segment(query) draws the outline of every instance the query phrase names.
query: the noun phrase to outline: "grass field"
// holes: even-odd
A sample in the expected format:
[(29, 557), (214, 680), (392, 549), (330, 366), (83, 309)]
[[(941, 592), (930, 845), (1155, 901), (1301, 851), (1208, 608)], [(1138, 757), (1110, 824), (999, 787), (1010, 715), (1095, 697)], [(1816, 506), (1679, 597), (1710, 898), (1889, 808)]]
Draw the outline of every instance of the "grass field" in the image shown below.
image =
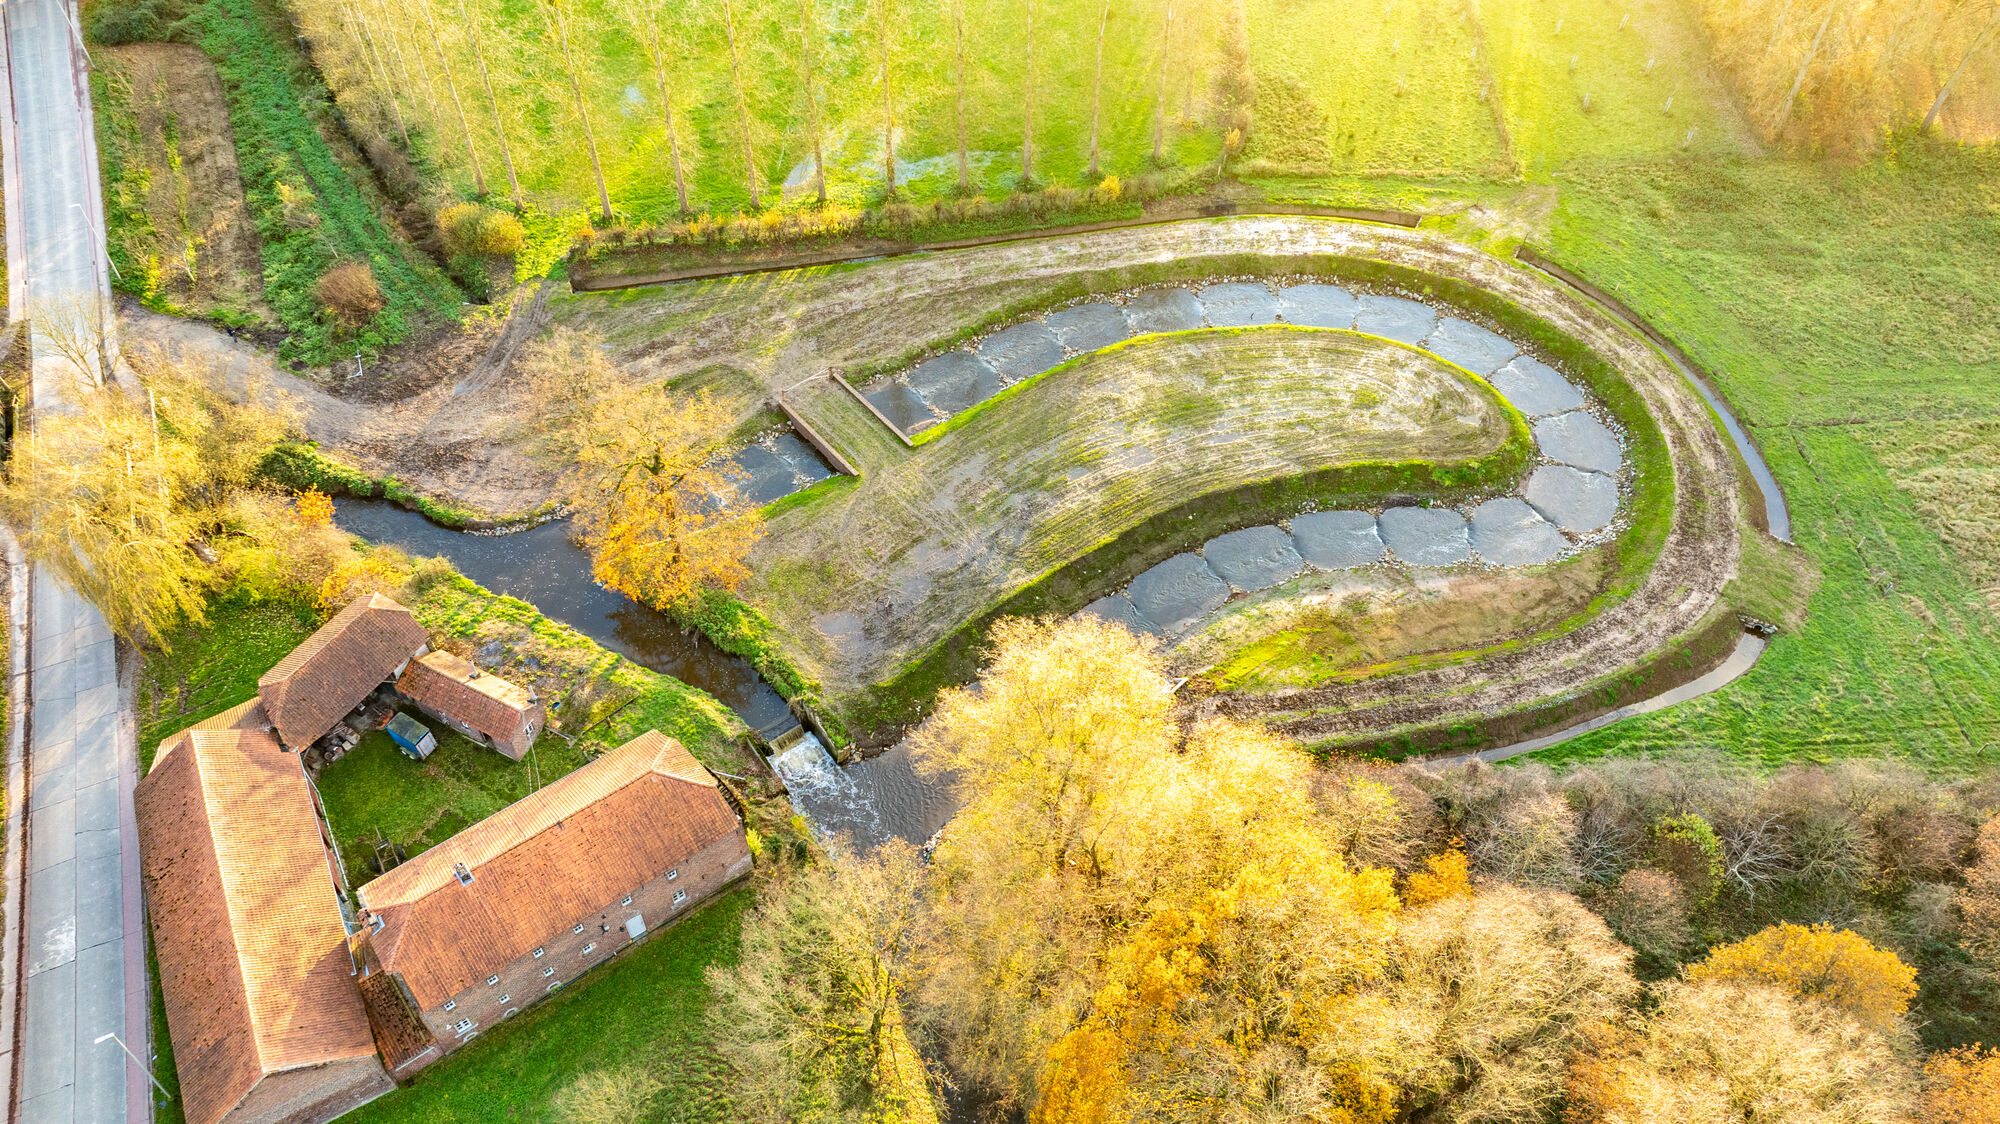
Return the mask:
[(1641, 310), (1712, 372), (1760, 444), (1792, 506), (1797, 542), (1823, 575), (1801, 630), (1779, 636), (1753, 673), (1720, 694), (1591, 734), (1550, 754), (1565, 757), (1699, 744), (1716, 745), (1769, 763), (1888, 751), (1946, 771), (2000, 762), (2000, 634), (1985, 595), (1999, 561), (1986, 527), (2000, 484), (1984, 434), (2000, 407), (2000, 308), (1990, 297), (2000, 284), (2000, 153), (1938, 148), (1905, 139), (1891, 157), (1855, 168), (1769, 163), (1666, 166), (1643, 176), (1594, 172), (1566, 183), (1552, 241), (1558, 256)]

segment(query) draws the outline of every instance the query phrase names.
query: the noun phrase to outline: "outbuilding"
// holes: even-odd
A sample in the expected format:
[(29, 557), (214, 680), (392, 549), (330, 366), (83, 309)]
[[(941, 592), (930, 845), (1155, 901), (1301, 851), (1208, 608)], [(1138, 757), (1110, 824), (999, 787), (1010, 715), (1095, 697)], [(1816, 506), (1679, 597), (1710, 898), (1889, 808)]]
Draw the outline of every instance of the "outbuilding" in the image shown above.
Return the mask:
[(534, 691), (484, 671), (463, 658), (447, 651), (432, 651), (413, 659), (402, 673), (396, 685), (397, 691), (427, 714), (518, 762), (524, 757), (545, 725), (545, 715)]

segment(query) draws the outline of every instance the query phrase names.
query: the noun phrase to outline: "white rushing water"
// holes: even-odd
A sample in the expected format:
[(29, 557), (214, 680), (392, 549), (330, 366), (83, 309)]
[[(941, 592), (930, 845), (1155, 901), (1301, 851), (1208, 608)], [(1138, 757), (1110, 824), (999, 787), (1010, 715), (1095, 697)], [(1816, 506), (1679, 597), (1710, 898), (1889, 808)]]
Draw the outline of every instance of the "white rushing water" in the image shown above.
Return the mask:
[(860, 789), (852, 777), (835, 762), (815, 736), (808, 731), (799, 742), (770, 759), (771, 766), (785, 784), (795, 808), (806, 817), (823, 840), (830, 841), (837, 835), (845, 835), (865, 850), (886, 836), (871, 798)]
[(957, 810), (946, 778), (922, 778), (915, 769), (906, 743), (875, 757), (844, 767), (837, 765), (818, 740), (807, 732), (798, 743), (771, 757), (770, 764), (789, 790), (793, 805), (809, 822), (823, 841), (845, 836), (856, 849), (864, 852), (894, 837), (921, 845), (934, 836)]

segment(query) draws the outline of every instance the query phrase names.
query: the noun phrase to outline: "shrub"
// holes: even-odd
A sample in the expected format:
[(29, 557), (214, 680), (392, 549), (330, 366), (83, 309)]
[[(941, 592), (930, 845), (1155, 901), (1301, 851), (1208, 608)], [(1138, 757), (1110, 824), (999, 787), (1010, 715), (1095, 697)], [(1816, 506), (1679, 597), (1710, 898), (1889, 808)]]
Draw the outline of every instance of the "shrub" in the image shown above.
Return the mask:
[(1649, 831), (1651, 857), (1657, 866), (1673, 876), (1686, 892), (1693, 906), (1698, 909), (1713, 899), (1720, 886), (1723, 868), (1721, 845), (1711, 824), (1697, 813), (1659, 818)]
[(1627, 871), (1612, 890), (1605, 895), (1600, 912), (1618, 936), (1644, 955), (1669, 958), (1689, 940), (1688, 909), (1680, 884), (1672, 877), (1659, 871), (1641, 867)]
[(1882, 1029), (1900, 1017), (1916, 992), (1915, 969), (1903, 963), (1892, 951), (1880, 949), (1852, 931), (1834, 929), (1827, 925), (1803, 926), (1781, 922), (1742, 941), (1714, 949), (1706, 959), (1690, 966), (1686, 974), (1693, 980), (1736, 980), (1774, 985), (1793, 994), (1830, 1003), (1863, 1022)]
[(437, 216), (437, 224), (448, 254), (483, 257), (508, 257), (520, 252), (527, 239), (527, 230), (519, 219), (509, 213), (462, 201), (446, 208)]
[(296, 494), (294, 501), (294, 518), (301, 529), (307, 529), (332, 525), (334, 515), (334, 506), (330, 497), (316, 488), (309, 488)]
[(355, 331), (385, 307), (386, 302), (372, 272), (364, 262), (350, 261), (335, 266), (322, 275), (315, 288), (316, 295), (327, 314), (346, 331)]
[(1411, 874), (1404, 894), (1405, 904), (1411, 908), (1447, 899), (1468, 897), (1471, 893), (1466, 854), (1461, 850), (1455, 849), (1427, 858), (1424, 869)]

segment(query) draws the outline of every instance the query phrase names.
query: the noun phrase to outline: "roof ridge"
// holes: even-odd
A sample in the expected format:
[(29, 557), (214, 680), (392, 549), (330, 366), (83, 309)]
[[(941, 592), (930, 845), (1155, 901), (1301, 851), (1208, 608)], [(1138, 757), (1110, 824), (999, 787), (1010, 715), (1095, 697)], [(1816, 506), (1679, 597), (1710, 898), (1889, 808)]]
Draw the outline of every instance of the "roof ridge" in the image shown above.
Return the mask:
[[(474, 871), (646, 778), (657, 777), (711, 789), (720, 788), (712, 778), (705, 782), (660, 768), (659, 758), (676, 750), (706, 773), (706, 769), (675, 739), (650, 729), (601, 757), (480, 820), (361, 887), (363, 891), (376, 890), (365, 904), (374, 912), (412, 903), (444, 887), (459, 863)], [(492, 845), (478, 848), (477, 857), (447, 849), (471, 836), (481, 843), (485, 834), (493, 835)], [(573, 792), (580, 796), (575, 804), (558, 812), (538, 806), (521, 813), (522, 807), (539, 799), (542, 805), (570, 799)], [(666, 743), (660, 750), (648, 754), (640, 744), (651, 734)], [(591, 783), (601, 781), (606, 787), (595, 789)], [(392, 895), (388, 900), (378, 896), (385, 891)], [(532, 826), (520, 822), (527, 818)]]
[[(237, 989), (242, 993), (243, 1008), (249, 1023), (249, 1043), (260, 1074), (269, 1073), (256, 1006), (251, 997), (248, 974), (243, 967), (245, 952), (239, 937), (238, 913), (231, 882), (224, 870), (220, 845), (216, 837), (215, 814), (218, 806), (209, 784), (211, 772), (203, 744), (206, 738), (196, 736), (197, 731), (191, 729), (185, 732), (187, 744), (183, 759), (188, 761), (202, 805), (203, 834), (209, 859), (216, 871), (216, 880), (230, 918), (226, 940), (235, 960)], [(199, 731), (204, 734), (221, 732), (215, 731)]]

